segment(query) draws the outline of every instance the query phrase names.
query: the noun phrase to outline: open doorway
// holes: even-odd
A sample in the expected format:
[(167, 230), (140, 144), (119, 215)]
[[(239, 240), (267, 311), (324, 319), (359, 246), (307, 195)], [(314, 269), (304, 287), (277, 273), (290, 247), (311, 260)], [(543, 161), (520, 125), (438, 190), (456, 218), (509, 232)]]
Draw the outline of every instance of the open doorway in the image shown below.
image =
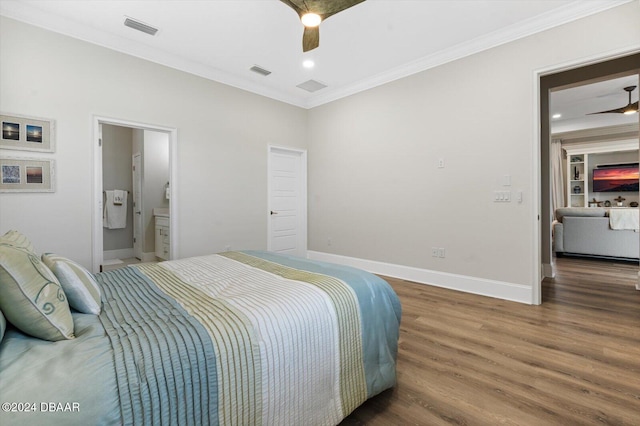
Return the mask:
[(176, 130), (126, 121), (96, 117), (94, 121), (95, 150), (94, 155), (94, 185), (95, 205), (93, 213), (93, 272), (131, 263), (167, 260), (175, 256), (175, 249), (177, 192), (175, 188), (175, 174)]
[[(553, 134), (552, 126), (553, 114), (558, 113), (550, 110), (550, 97), (553, 92), (562, 89), (568, 89), (620, 78), (628, 78), (638, 81), (640, 54), (633, 54), (615, 59), (544, 76), (540, 80), (540, 122), (541, 126), (540, 165), (541, 202), (540, 209), (540, 252), (543, 277), (554, 277), (552, 225), (554, 220), (554, 206), (552, 190), (553, 184), (553, 179), (551, 155)], [(620, 140), (624, 139), (638, 141), (638, 132), (639, 114), (635, 113), (631, 128), (618, 127), (619, 133), (613, 136), (606, 134), (611, 130), (604, 126), (590, 128), (579, 137), (575, 137), (572, 142), (586, 144), (600, 140), (604, 147), (606, 139)], [(572, 197), (568, 184), (565, 193), (567, 199), (576, 201), (581, 199), (580, 195), (585, 193), (584, 187)], [(584, 170), (582, 177), (584, 186), (589, 184), (588, 170)], [(589, 200), (583, 195), (584, 208), (589, 208)], [(537, 298), (541, 301), (541, 283), (539, 283)], [(577, 165), (579, 160), (586, 158), (575, 155)], [(620, 102), (626, 104), (626, 98)], [(566, 173), (571, 173), (567, 167)], [(580, 135), (579, 131), (573, 135)], [(603, 108), (596, 111), (607, 110)], [(576, 181), (575, 186), (580, 186)], [(636, 162), (638, 161), (636, 150)]]

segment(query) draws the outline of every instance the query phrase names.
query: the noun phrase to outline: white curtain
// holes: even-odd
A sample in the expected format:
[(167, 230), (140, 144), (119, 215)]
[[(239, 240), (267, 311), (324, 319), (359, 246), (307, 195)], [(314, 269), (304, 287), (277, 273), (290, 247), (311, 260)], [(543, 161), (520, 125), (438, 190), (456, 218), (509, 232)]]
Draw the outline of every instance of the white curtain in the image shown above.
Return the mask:
[(562, 159), (563, 157), (563, 152), (560, 139), (554, 139), (551, 143), (550, 155), (551, 175), (551, 181), (552, 209), (554, 220), (555, 218), (555, 212), (557, 208), (565, 206), (564, 188), (563, 169)]

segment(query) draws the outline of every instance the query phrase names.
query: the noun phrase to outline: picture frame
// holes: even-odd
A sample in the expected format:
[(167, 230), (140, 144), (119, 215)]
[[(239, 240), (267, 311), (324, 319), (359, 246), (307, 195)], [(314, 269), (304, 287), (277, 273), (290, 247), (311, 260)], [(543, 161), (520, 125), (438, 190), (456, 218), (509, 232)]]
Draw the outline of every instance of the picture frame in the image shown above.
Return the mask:
[(55, 120), (44, 118), (23, 116), (21, 115), (0, 113), (0, 126), (2, 130), (0, 137), (0, 149), (46, 152), (52, 153), (55, 152)]
[(55, 192), (55, 163), (53, 159), (31, 158), (21, 158), (0, 156), (0, 192)]

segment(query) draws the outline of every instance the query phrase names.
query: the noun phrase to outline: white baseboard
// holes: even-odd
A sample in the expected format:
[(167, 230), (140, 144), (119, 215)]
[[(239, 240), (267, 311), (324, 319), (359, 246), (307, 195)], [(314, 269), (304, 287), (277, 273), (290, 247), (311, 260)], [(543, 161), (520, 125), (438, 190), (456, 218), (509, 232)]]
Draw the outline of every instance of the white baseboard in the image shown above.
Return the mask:
[(154, 262), (158, 260), (155, 254), (155, 252), (143, 252), (142, 255), (142, 259), (139, 259), (143, 262)]
[[(105, 251), (103, 253), (103, 260), (122, 259), (134, 258), (135, 257), (133, 248), (128, 248), (126, 249), (121, 249)], [(141, 260), (143, 262), (152, 262), (157, 261), (157, 259), (154, 252), (143, 252)]]
[(530, 286), (455, 274), (375, 261), (313, 251), (308, 251), (308, 259), (330, 262), (355, 267), (373, 273), (420, 283), (486, 296), (523, 303), (532, 305), (532, 290)]
[(121, 259), (125, 259), (134, 257), (134, 253), (133, 248), (128, 248), (124, 249), (110, 250), (103, 252), (103, 260)]

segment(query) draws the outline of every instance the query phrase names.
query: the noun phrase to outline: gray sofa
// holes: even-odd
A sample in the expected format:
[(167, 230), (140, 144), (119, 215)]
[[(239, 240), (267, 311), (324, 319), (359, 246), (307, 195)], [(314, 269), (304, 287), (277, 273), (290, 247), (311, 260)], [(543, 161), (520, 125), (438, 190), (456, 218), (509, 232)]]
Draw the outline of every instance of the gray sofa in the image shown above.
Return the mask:
[(556, 220), (553, 227), (554, 249), (557, 255), (574, 255), (637, 260), (640, 256), (640, 233), (630, 230), (614, 230), (610, 228), (608, 210), (604, 208), (590, 208), (568, 207), (556, 209)]

